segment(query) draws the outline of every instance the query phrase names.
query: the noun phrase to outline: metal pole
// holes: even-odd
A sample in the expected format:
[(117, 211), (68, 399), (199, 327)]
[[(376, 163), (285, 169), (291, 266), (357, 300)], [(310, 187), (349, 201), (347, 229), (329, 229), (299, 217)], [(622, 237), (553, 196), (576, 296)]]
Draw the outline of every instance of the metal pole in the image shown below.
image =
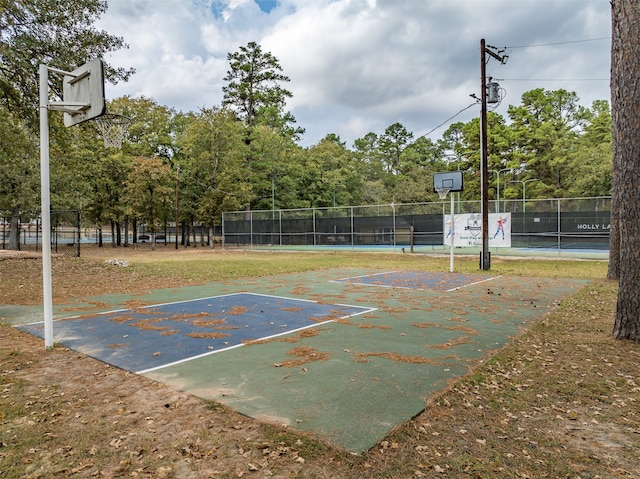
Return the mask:
[(557, 199), (557, 228), (558, 232), (557, 236), (557, 240), (558, 256), (562, 255), (561, 254), (561, 208), (560, 199)]
[(481, 140), (481, 205), (482, 227), (482, 248), (480, 260), (480, 268), (485, 271), (490, 269), (490, 255), (488, 247), (488, 158), (487, 135), (487, 102), (486, 79), (486, 67), (485, 52), (486, 50), (485, 39), (481, 39), (480, 47), (481, 59)]
[(180, 168), (177, 164), (176, 171), (176, 183), (175, 206), (175, 249), (178, 250), (178, 245), (179, 241), (178, 240), (179, 218), (179, 180)]
[(76, 215), (77, 223), (77, 257), (80, 257), (81, 253), (81, 244), (80, 246), (81, 240), (81, 214), (80, 210), (78, 210)]
[[(222, 212), (221, 221), (221, 248), (225, 250), (225, 214), (226, 213)], [(215, 235), (215, 224), (214, 226), (214, 237)]]
[(49, 349), (53, 347), (53, 320), (51, 266), (51, 232), (50, 209), (50, 186), (49, 163), (49, 133), (48, 110), (48, 67), (42, 63), (39, 68), (40, 147), (41, 179), (41, 208), (42, 230), (43, 297), (44, 321), (45, 348)]
[(450, 237), (450, 272), (454, 273), (454, 243), (455, 229), (454, 206), (454, 196), (452, 192), (450, 195), (450, 219), (451, 223), (450, 232), (451, 232)]
[(391, 205), (392, 209), (393, 225), (393, 246), (395, 249), (396, 245), (396, 222), (395, 209), (395, 205), (393, 202)]

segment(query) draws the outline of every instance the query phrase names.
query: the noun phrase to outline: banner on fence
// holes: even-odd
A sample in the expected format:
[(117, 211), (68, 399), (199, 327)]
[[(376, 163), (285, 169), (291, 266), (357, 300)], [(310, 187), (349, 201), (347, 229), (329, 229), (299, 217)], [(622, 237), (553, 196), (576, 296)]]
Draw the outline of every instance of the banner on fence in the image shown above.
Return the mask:
[[(470, 214), (460, 214), (454, 215), (454, 247), (482, 246), (482, 215), (478, 213), (472, 213)], [(490, 213), (488, 216), (489, 228), (489, 247), (511, 247), (511, 213)], [(444, 215), (443, 242), (444, 245), (449, 245), (451, 236), (451, 215)]]

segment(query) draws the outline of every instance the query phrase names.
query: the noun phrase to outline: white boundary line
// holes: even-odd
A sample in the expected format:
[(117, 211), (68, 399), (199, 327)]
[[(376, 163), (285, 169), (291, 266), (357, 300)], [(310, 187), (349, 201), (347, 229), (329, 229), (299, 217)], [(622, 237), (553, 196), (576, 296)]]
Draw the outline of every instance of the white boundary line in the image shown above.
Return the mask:
[(389, 274), (397, 273), (397, 271), (388, 271), (384, 272), (371, 274), (368, 274), (356, 276), (352, 276), (333, 280), (330, 280), (330, 282), (343, 282), (349, 280), (349, 279), (364, 278)]
[[(95, 313), (88, 313), (71, 316), (67, 316), (53, 320), (55, 321), (73, 320), (87, 316), (99, 316), (106, 315), (128, 311), (132, 311), (176, 304), (192, 302), (193, 301), (199, 301), (243, 294), (254, 294), (256, 293), (244, 292), (238, 292), (236, 293), (232, 293), (214, 296), (183, 300), (142, 306), (131, 308), (123, 308), (114, 310), (97, 312)], [(33, 322), (16, 325), (16, 327), (23, 326), (28, 326), (42, 323), (42, 321), (37, 321)]]
[[(322, 325), (330, 323), (335, 323), (334, 319), (321, 322), (302, 327), (257, 339), (253, 339), (247, 343), (242, 343), (217, 350), (186, 358), (176, 361), (144, 370), (136, 371), (135, 374), (142, 375), (162, 369), (194, 360), (245, 346), (249, 344), (265, 341), (278, 337), (313, 328)], [(321, 303), (311, 300), (299, 300), (319, 304), (324, 304), (338, 306), (342, 306), (358, 308), (362, 308), (364, 310), (353, 314), (349, 314), (341, 317), (338, 319), (345, 319), (378, 310), (375, 308), (363, 308), (359, 306), (329, 303)], [(260, 296), (280, 298), (284, 297), (265, 295), (267, 294), (254, 294)], [(293, 298), (292, 301), (299, 301)]]
[[(324, 305), (329, 306), (339, 306), (362, 309), (360, 311), (340, 317), (339, 319), (344, 319), (369, 313), (377, 310), (377, 308), (369, 308), (353, 305), (337, 303), (320, 303), (317, 301), (305, 299), (241, 291), (243, 292), (232, 293), (214, 296), (149, 305), (136, 308), (121, 309), (96, 313), (92, 316), (99, 316), (128, 311), (153, 308), (162, 306), (221, 298), (239, 295), (247, 295), (304, 302)], [(151, 368), (134, 372), (136, 374), (141, 375), (158, 370), (222, 352), (238, 348), (247, 345), (245, 342), (235, 345), (183, 359)], [(252, 340), (250, 343), (265, 341), (278, 337), (334, 322), (336, 320), (329, 320), (302, 327), (261, 338)], [(79, 318), (84, 315), (77, 315), (77, 316), (61, 318), (55, 321), (71, 320)], [(28, 326), (43, 323), (39, 321), (14, 326), (17, 328), (21, 326)]]
[[(481, 280), (459, 286), (446, 290), (437, 290), (429, 288), (416, 288), (407, 286), (403, 286), (369, 283), (359, 283), (355, 282), (350, 284), (362, 286), (368, 286), (386, 288), (403, 289), (407, 290), (426, 291), (434, 291), (451, 292), (471, 286), (496, 279), (501, 277), (503, 275), (498, 275), (498, 276), (486, 278)], [(352, 279), (366, 278), (388, 274), (398, 273), (398, 271), (387, 271), (387, 272), (341, 278), (334, 280), (330, 280), (330, 282), (339, 283), (337, 282), (345, 283)], [(468, 273), (455, 273), (459, 275), (468, 275)]]
[(501, 277), (503, 275), (499, 275), (494, 277), (486, 278), (482, 280), (474, 282), (460, 286), (444, 291), (446, 292), (451, 292), (460, 289), (490, 281), (494, 280)]

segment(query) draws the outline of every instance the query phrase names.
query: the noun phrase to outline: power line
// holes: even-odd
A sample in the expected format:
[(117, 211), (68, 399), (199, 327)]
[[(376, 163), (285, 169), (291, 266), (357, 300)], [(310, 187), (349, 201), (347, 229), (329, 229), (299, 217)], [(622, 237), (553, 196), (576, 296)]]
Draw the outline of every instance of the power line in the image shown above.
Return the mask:
[(420, 136), (425, 136), (425, 137), (429, 135), (441, 127), (446, 124), (459, 115), (468, 109), (478, 104), (476, 101), (468, 106), (462, 109), (446, 120), (431, 130)]
[(542, 78), (501, 78), (500, 81), (556, 81), (560, 82), (567, 81), (573, 82), (578, 81), (609, 81), (611, 78), (584, 78), (570, 79), (566, 78), (564, 79)]
[(576, 40), (570, 41), (559, 42), (540, 44), (525, 45), (515, 46), (508, 46), (503, 48), (517, 49), (515, 48), (524, 48), (537, 47), (552, 46), (569, 44), (578, 43), (592, 42), (597, 41), (609, 40), (612, 38), (609, 36), (607, 37), (601, 37), (589, 39)]

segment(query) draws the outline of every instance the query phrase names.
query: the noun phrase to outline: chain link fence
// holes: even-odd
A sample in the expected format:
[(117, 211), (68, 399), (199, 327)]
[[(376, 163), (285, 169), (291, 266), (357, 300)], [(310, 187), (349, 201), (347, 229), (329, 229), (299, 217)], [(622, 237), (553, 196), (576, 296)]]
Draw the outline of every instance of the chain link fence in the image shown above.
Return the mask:
[[(450, 214), (450, 198), (440, 202), (299, 209), (289, 209), (225, 212), (222, 217), (222, 242), (225, 247), (277, 247), (298, 246), (319, 247), (340, 246), (361, 247), (385, 246), (416, 247), (420, 246), (439, 247), (444, 245), (444, 215)], [(594, 249), (606, 252), (609, 246), (610, 197), (587, 198), (491, 201), (489, 205), (489, 213), (511, 213), (511, 248), (530, 248), (566, 250)], [(454, 213), (480, 213), (480, 201), (461, 201), (454, 192)]]
[[(42, 233), (40, 212), (21, 211), (17, 214), (1, 210), (0, 217), (1, 226), (0, 233), (2, 237), (2, 250), (42, 251)], [(76, 210), (52, 210), (51, 215), (51, 244), (52, 252), (80, 256), (81, 231), (80, 220), (80, 212)]]

